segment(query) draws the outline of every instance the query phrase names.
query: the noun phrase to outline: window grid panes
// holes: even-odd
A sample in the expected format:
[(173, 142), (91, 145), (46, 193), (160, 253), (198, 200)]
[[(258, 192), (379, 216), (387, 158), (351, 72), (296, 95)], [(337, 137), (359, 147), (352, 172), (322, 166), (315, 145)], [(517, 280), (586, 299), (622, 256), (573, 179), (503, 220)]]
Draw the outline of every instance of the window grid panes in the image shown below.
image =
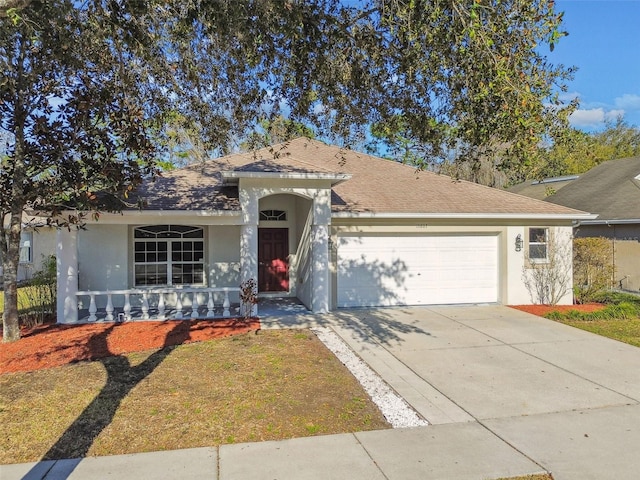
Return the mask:
[(179, 225), (152, 225), (134, 229), (134, 281), (136, 286), (175, 285), (204, 285), (204, 238), (203, 228)]
[(533, 261), (545, 261), (548, 257), (548, 228), (529, 228), (529, 258)]
[(260, 220), (267, 221), (287, 221), (287, 216), (286, 211), (269, 209), (271, 210), (264, 210), (260, 211)]

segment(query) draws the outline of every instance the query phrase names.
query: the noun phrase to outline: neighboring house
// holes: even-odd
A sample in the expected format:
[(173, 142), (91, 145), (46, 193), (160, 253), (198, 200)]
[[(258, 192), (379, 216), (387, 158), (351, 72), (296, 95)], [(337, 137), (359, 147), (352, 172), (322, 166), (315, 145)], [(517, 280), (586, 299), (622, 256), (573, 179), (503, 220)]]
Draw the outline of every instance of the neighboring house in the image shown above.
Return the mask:
[(548, 178), (541, 180), (530, 180), (513, 186), (507, 189), (510, 192), (540, 200), (544, 200), (575, 180), (580, 177), (577, 175), (569, 175), (567, 176)]
[[(136, 194), (147, 206), (117, 214), (104, 214), (81, 231), (58, 230), (58, 322), (76, 322), (79, 302), (92, 318), (115, 317), (118, 312), (128, 318), (136, 308), (144, 318), (190, 315), (195, 318), (209, 309), (219, 309), (224, 287), (231, 288), (230, 303), (238, 302), (238, 286), (243, 280), (256, 279), (261, 296), (296, 297), (314, 313), (345, 307), (485, 303), (519, 304), (531, 303), (531, 296), (523, 281), (523, 269), (546, 262), (550, 238), (570, 239), (573, 222), (593, 217), (583, 212), (429, 172), (302, 137), (287, 143), (249, 153), (231, 155), (169, 172), (142, 187)], [(560, 303), (572, 303), (570, 290)], [(535, 242), (528, 244), (533, 231)]]
[(575, 237), (605, 237), (612, 241), (613, 256), (616, 286), (622, 289), (636, 292), (640, 291), (640, 157), (606, 161), (581, 175), (578, 179), (563, 187), (544, 200), (554, 204), (587, 211), (597, 214), (597, 218), (578, 221), (575, 230)]
[[(48, 256), (55, 255), (56, 249), (55, 245), (56, 237), (54, 228), (44, 226), (41, 222), (36, 221), (34, 226), (33, 218), (25, 216), (25, 221), (21, 235), (20, 242), (20, 261), (18, 269), (18, 282), (22, 282), (31, 278), (34, 273), (42, 269), (43, 263)], [(3, 276), (2, 258), (0, 253), (0, 281)]]

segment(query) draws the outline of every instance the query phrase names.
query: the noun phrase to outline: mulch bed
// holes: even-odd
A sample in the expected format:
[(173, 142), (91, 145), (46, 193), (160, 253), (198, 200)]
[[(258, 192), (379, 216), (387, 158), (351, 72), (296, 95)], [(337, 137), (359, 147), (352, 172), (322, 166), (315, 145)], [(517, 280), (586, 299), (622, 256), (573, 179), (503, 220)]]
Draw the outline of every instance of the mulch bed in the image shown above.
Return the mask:
[(571, 310), (575, 310), (586, 313), (601, 310), (605, 308), (605, 304), (595, 303), (586, 303), (588, 304), (565, 305), (558, 305), (554, 306), (546, 305), (510, 305), (510, 307), (516, 309), (539, 316), (543, 316), (548, 313), (553, 312), (566, 312)]
[(139, 351), (154, 349), (230, 336), (260, 330), (260, 323), (258, 319), (241, 320), (237, 319), (218, 320), (168, 321), (161, 322), (149, 321), (71, 325), (48, 324), (29, 329), (22, 329), (20, 341), (9, 343), (0, 343), (0, 374), (12, 372), (26, 372), (55, 367), (75, 362), (92, 360)]

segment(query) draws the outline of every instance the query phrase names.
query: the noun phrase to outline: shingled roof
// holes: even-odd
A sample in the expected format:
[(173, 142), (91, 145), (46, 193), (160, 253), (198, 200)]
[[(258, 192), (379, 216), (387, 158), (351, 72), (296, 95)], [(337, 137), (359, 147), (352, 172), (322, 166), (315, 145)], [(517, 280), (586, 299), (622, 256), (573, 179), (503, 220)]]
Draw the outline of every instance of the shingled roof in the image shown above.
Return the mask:
[(583, 174), (576, 180), (557, 191), (554, 195), (547, 197), (546, 201), (555, 204), (589, 211), (598, 214), (597, 220), (636, 220), (640, 222), (640, 156), (604, 162)]
[(519, 184), (507, 188), (507, 191), (539, 200), (543, 200), (555, 193), (562, 188), (579, 178), (579, 174), (559, 177), (547, 178), (543, 180), (528, 180)]
[(240, 209), (237, 187), (225, 184), (220, 172), (239, 172), (305, 174), (348, 174), (352, 178), (334, 186), (332, 190), (332, 209), (335, 214), (487, 214), (583, 216), (584, 212), (465, 181), (461, 181), (426, 171), (417, 171), (414, 167), (305, 138), (299, 138), (289, 142), (251, 152), (235, 154), (166, 173), (161, 177), (143, 186), (137, 194), (146, 202), (146, 210), (214, 210), (231, 211)]

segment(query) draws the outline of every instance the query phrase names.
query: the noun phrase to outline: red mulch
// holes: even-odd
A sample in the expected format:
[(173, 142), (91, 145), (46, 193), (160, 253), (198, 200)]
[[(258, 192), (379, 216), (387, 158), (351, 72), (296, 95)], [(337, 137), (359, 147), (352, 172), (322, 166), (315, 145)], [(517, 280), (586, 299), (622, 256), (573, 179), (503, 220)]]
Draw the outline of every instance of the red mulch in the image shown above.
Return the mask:
[(11, 343), (0, 343), (0, 374), (22, 371), (26, 372), (63, 365), (80, 361), (91, 360), (138, 351), (148, 350), (224, 337), (258, 330), (260, 326), (259, 319), (246, 320), (226, 319), (221, 320), (167, 321), (163, 322), (149, 321), (71, 325), (50, 324), (21, 330), (21, 339)]
[(539, 316), (543, 316), (548, 313), (556, 311), (559, 312), (565, 312), (571, 310), (576, 310), (582, 312), (591, 312), (601, 310), (606, 307), (604, 304), (596, 303), (586, 303), (588, 304), (566, 305), (558, 305), (554, 306), (544, 305), (510, 305), (510, 307), (516, 309)]

